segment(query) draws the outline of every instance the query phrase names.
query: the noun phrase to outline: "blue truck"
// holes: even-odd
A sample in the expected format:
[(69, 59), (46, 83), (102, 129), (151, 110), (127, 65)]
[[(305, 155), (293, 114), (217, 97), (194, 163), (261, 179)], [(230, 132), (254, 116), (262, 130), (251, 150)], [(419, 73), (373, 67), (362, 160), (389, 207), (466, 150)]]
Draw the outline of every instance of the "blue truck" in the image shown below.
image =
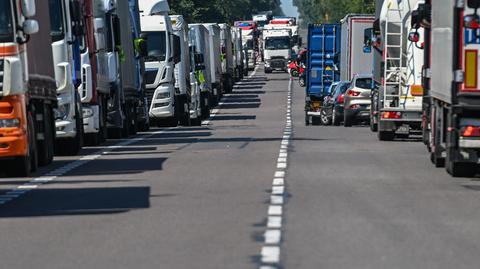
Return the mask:
[(311, 24), (308, 28), (308, 47), (306, 67), (306, 88), (305, 111), (305, 121), (306, 125), (320, 125), (321, 107), (325, 96), (329, 94), (330, 86), (334, 83), (340, 81), (341, 24)]

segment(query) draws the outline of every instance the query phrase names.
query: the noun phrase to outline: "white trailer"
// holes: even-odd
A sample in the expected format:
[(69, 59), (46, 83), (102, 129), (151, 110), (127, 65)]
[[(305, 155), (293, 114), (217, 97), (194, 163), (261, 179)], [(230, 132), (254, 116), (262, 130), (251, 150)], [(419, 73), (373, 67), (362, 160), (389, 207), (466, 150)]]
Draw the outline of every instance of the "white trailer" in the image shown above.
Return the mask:
[[(410, 0), (401, 2), (389, 1), (384, 2), (380, 16), (381, 39), (384, 43), (383, 64), (384, 62), (383, 76), (376, 105), (378, 107), (373, 120), (378, 122), (378, 136), (379, 140), (392, 140), (396, 137), (406, 138), (413, 133), (421, 131), (423, 90), (422, 83), (422, 71), (424, 52), (421, 46), (423, 33), (421, 29), (413, 29), (411, 23), (411, 17), (412, 11), (425, 1), (421, 0)], [(415, 33), (417, 37), (416, 42), (408, 42), (409, 35)]]
[(218, 24), (208, 23), (204, 25), (209, 33), (209, 59), (206, 60), (210, 62), (210, 75), (212, 84), (212, 88), (213, 92), (211, 96), (211, 104), (216, 106), (221, 98), (223, 93), (223, 83), (222, 72), (221, 53), (220, 28)]
[(349, 14), (341, 20), (342, 29), (341, 34), (342, 49), (340, 65), (341, 73), (341, 81), (348, 81), (352, 79), (355, 74), (369, 74), (373, 72), (373, 63), (371, 50), (364, 50), (363, 42), (364, 40), (364, 33), (365, 29), (372, 28), (375, 19), (373, 15), (365, 15)]

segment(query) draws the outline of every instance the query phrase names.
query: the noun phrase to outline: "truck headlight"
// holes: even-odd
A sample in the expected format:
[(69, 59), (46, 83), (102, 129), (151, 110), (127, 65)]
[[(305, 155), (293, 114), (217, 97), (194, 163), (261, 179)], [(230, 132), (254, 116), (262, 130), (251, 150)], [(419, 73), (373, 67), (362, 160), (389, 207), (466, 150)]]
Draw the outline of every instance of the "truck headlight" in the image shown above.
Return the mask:
[(0, 119), (0, 128), (18, 128), (20, 125), (20, 120), (18, 119)]
[(162, 93), (158, 93), (156, 97), (156, 99), (165, 99), (170, 98), (170, 92), (160, 92)]
[(64, 120), (68, 117), (70, 109), (70, 104), (63, 104), (65, 105), (60, 105), (57, 109), (56, 108), (54, 112), (55, 114), (55, 119), (58, 120)]

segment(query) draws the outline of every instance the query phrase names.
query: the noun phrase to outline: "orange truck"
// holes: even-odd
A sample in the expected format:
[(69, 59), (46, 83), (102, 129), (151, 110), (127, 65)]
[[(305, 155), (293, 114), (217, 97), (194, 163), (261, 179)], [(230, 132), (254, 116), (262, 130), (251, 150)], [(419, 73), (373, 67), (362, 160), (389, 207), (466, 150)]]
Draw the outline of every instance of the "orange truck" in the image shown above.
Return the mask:
[(51, 47), (50, 26), (48, 5), (35, 5), (35, 0), (1, 0), (0, 5), (0, 173), (5, 173), (10, 176), (27, 176), (40, 165), (46, 165), (53, 161), (55, 134), (55, 121), (53, 111), (57, 104), (56, 90), (57, 86), (54, 76), (54, 67)]

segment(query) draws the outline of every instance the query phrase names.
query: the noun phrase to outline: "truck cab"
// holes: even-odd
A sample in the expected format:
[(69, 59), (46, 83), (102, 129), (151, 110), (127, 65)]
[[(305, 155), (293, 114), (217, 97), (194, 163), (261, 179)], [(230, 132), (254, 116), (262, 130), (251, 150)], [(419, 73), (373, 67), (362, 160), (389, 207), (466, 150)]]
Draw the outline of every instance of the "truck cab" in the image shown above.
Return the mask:
[(189, 24), (189, 45), (195, 66), (194, 77), (196, 82), (200, 87), (200, 105), (202, 118), (208, 118), (210, 115), (210, 110), (212, 106), (211, 102), (212, 86), (210, 62), (210, 54), (209, 33), (206, 27), (201, 24)]
[(65, 155), (76, 155), (82, 147), (83, 143), (83, 130), (82, 107), (80, 97), (77, 91), (77, 86), (81, 85), (80, 72), (80, 43), (83, 33), (82, 28), (80, 4), (77, 0), (49, 0), (51, 40), (55, 70), (55, 78), (59, 86), (57, 89), (58, 107), (55, 111), (56, 125), (56, 150), (58, 154)]
[(265, 62), (265, 73), (270, 73), (274, 70), (281, 70), (287, 73), (288, 66), (288, 62), (292, 55), (291, 40), (291, 30), (287, 29), (274, 29), (270, 30), (263, 30), (263, 47)]
[(179, 62), (180, 58), (178, 52), (179, 42), (179, 38), (173, 34), (173, 29), (168, 13), (170, 10), (167, 1), (157, 1), (139, 0), (141, 18), (140, 16), (142, 36), (146, 41), (148, 49), (148, 54), (145, 60), (145, 71), (146, 95), (149, 102), (149, 112), (150, 120), (162, 125), (166, 124), (176, 126), (178, 123), (178, 119), (175, 113), (176, 102), (175, 79), (174, 74), (175, 64)]

